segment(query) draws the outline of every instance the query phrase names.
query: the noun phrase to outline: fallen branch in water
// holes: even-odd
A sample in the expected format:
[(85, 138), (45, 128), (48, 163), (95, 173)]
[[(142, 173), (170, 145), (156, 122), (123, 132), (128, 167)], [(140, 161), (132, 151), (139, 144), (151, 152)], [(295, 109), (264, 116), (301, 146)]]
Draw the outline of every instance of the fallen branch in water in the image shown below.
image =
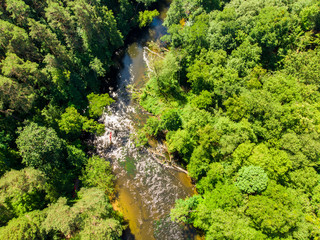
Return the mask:
[(155, 160), (161, 165), (167, 168), (169, 168), (180, 171), (188, 175), (189, 175), (187, 171), (184, 169), (176, 165), (172, 165), (172, 163), (170, 154), (169, 153), (171, 164), (171, 165), (167, 164), (165, 160), (161, 160), (155, 156), (153, 155), (158, 155), (165, 158), (165, 156), (161, 154), (157, 153), (154, 152), (149, 149), (146, 150), (151, 154), (154, 159)]
[(146, 49), (150, 52), (154, 54), (163, 59), (165, 59), (165, 58), (156, 52), (153, 51), (147, 47), (143, 47)]

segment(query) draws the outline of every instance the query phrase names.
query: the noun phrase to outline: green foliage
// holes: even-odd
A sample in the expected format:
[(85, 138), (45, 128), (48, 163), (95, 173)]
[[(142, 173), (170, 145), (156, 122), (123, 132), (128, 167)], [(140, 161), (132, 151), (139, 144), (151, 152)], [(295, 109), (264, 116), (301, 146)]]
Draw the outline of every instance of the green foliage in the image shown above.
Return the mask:
[(206, 90), (204, 90), (192, 100), (191, 104), (195, 107), (199, 108), (200, 109), (204, 109), (209, 110), (209, 107), (213, 106), (213, 97), (214, 95)]
[(89, 117), (94, 118), (99, 118), (103, 113), (105, 107), (113, 103), (115, 101), (111, 98), (110, 98), (109, 94), (96, 94), (92, 93), (87, 96), (89, 103)]
[(0, 205), (0, 214), (1, 212), (0, 219), (0, 226), (2, 226), (7, 225), (5, 224), (9, 222), (9, 220), (11, 220), (15, 216), (13, 212), (4, 205), (1, 202)]
[(313, 4), (313, 5), (303, 8), (301, 12), (300, 11), (301, 22), (303, 29), (307, 31), (310, 30), (319, 30), (320, 28), (320, 13), (319, 15), (320, 6), (317, 4)]
[(204, 194), (204, 196), (203, 200), (200, 205), (199, 203), (198, 210), (200, 215), (202, 210), (203, 211), (207, 213), (209, 213), (211, 209), (219, 208), (227, 210), (230, 210), (235, 207), (240, 206), (243, 204), (243, 197), (241, 193), (237, 187), (233, 185), (225, 184), (218, 184), (214, 190), (210, 192)]
[(140, 147), (149, 145), (148, 144), (148, 139), (146, 135), (146, 131), (145, 133), (144, 129), (140, 129), (142, 130), (138, 130), (136, 134), (133, 137), (135, 144), (135, 146), (139, 148)]
[(254, 240), (258, 239), (259, 240), (268, 239), (266, 235), (251, 226), (250, 219), (229, 211), (224, 211), (220, 209), (217, 209), (212, 212), (212, 216), (210, 224), (206, 233), (206, 239), (214, 240), (215, 239), (229, 239)]
[(298, 169), (294, 171), (290, 172), (289, 177), (290, 175), (290, 182), (292, 182), (292, 187), (295, 188), (300, 189), (307, 193), (312, 193), (314, 188), (318, 185), (319, 181), (319, 175), (314, 168), (310, 167), (306, 167), (304, 168)]
[(251, 194), (260, 193), (266, 189), (268, 183), (268, 179), (267, 175), (262, 168), (255, 166), (251, 165), (251, 166), (241, 168), (238, 173), (238, 174), (235, 185), (242, 191), (248, 194)]
[(156, 0), (137, 0), (138, 3), (140, 3), (140, 2), (146, 5), (147, 6), (154, 2), (156, 2)]
[[(66, 112), (61, 115), (61, 119), (58, 122), (60, 130), (64, 131), (67, 135), (69, 135), (71, 139), (74, 139), (79, 138), (83, 131), (86, 132), (95, 133), (99, 135), (101, 135), (104, 131), (104, 125), (96, 122), (92, 119), (88, 119), (87, 117), (83, 116), (73, 107), (69, 107), (64, 111)], [(95, 109), (96, 112), (102, 110), (98, 109), (100, 110)]]
[(4, 131), (1, 131), (0, 134), (0, 178), (8, 169), (9, 171), (10, 167), (14, 166), (17, 164), (17, 160), (16, 159), (18, 154), (10, 147), (10, 143), (14, 137)]
[(153, 20), (153, 18), (159, 15), (160, 13), (156, 10), (151, 11), (147, 10), (143, 11), (145, 12), (139, 12), (139, 19), (138, 17), (139, 26), (140, 28), (145, 27), (150, 24)]
[(20, 216), (27, 212), (38, 209), (41, 209), (45, 207), (47, 201), (45, 197), (48, 192), (47, 189), (47, 180), (43, 173), (38, 170), (31, 168), (26, 168), (19, 171), (15, 170), (12, 170), (6, 173), (0, 180), (0, 199), (1, 211), (3, 215), (0, 222), (3, 224), (3, 218), (10, 218), (14, 216)]
[(55, 203), (50, 205), (47, 210), (47, 216), (42, 225), (48, 234), (56, 232), (65, 237), (70, 236), (74, 236), (78, 234), (85, 239), (89, 239), (93, 238), (98, 239), (119, 239), (123, 229), (119, 221), (112, 218), (116, 217), (113, 213), (112, 207), (111, 205), (102, 191), (96, 188), (83, 189), (78, 193), (79, 199), (72, 207), (67, 205), (67, 201), (65, 198), (61, 198)]
[(158, 90), (161, 94), (165, 95), (169, 93), (174, 93), (179, 90), (178, 89), (178, 76), (180, 68), (179, 63), (177, 57), (173, 55), (175, 54), (171, 53), (167, 54), (165, 59), (156, 63), (154, 67), (154, 73), (153, 73), (155, 78)]
[(147, 131), (145, 132), (151, 136), (157, 136), (160, 130), (161, 130), (160, 126), (160, 122), (157, 118), (153, 117), (149, 117), (151, 118), (148, 118), (146, 123), (144, 127), (144, 129)]
[(106, 72), (106, 71), (103, 66), (102, 62), (97, 58), (95, 58), (90, 62), (90, 66), (92, 70), (94, 70), (98, 77), (102, 77), (105, 76)]
[(312, 198), (311, 203), (315, 211), (317, 216), (319, 217), (320, 211), (320, 194), (319, 189), (320, 191), (320, 185), (318, 184), (314, 189), (312, 193)]
[(275, 149), (269, 149), (263, 144), (256, 146), (253, 150), (252, 155), (247, 159), (248, 163), (261, 167), (267, 171), (270, 178), (276, 179), (280, 181), (282, 180), (286, 180), (287, 177), (286, 174), (290, 169), (292, 165), (291, 161), (288, 157), (287, 153), (283, 151)]
[(24, 84), (20, 84), (16, 82), (9, 78), (0, 75), (0, 105), (2, 113), (11, 114), (15, 112), (21, 113), (25, 113), (29, 111), (30, 110), (32, 106), (34, 101), (34, 97), (35, 97), (31, 90), (32, 89)]
[(246, 214), (250, 216), (257, 228), (261, 230), (264, 233), (270, 235), (279, 234), (277, 235), (283, 236), (289, 232), (294, 230), (297, 226), (297, 222), (300, 220), (301, 214), (300, 210), (295, 207), (297, 203), (294, 195), (290, 194), (284, 187), (272, 184), (271, 184), (263, 195), (259, 196), (250, 196), (248, 205), (248, 209), (246, 210)]
[(17, 139), (18, 150), (22, 157), (22, 162), (27, 166), (33, 167), (40, 170), (48, 177), (51, 189), (49, 197), (55, 199), (57, 193), (62, 194), (69, 194), (73, 186), (73, 181), (86, 161), (86, 156), (83, 151), (74, 146), (67, 145), (65, 141), (58, 137), (56, 133), (53, 129), (39, 126), (35, 123), (29, 123), (20, 133), (20, 135)]
[(67, 133), (76, 137), (79, 137), (81, 133), (82, 129), (83, 122), (83, 118), (74, 107), (69, 107), (64, 111), (66, 112), (61, 115), (61, 120), (58, 122), (60, 130), (61, 130)]
[[(187, 168), (190, 175), (192, 177), (196, 179), (199, 179), (204, 176), (208, 169), (211, 161), (211, 157), (210, 155), (203, 146), (199, 145), (201, 146), (196, 147), (192, 153), (189, 164), (188, 164)], [(180, 142), (176, 143), (179, 144), (179, 143)]]
[(104, 159), (97, 156), (92, 156), (94, 157), (89, 158), (87, 162), (83, 171), (82, 176), (80, 179), (83, 183), (84, 187), (95, 187), (100, 189), (104, 191), (110, 196), (114, 193), (114, 177), (112, 174), (110, 163)]
[(64, 141), (58, 137), (57, 133), (51, 128), (42, 127), (35, 123), (30, 123), (21, 131), (19, 136), (16, 141), (19, 151), (22, 157), (22, 161), (26, 166), (30, 166), (39, 169), (49, 175), (52, 174), (55, 169), (60, 168), (66, 158), (65, 145)]
[(186, 200), (180, 199), (176, 200), (175, 206), (176, 207), (172, 209), (170, 213), (171, 219), (172, 221), (176, 221), (186, 223), (191, 223), (192, 215), (194, 215), (194, 210), (192, 209), (195, 209), (199, 203), (200, 199), (200, 197), (199, 195), (195, 195), (195, 196), (184, 199)]
[(3, 239), (10, 239), (14, 240), (27, 239), (44, 239), (46, 235), (44, 230), (41, 225), (41, 224), (45, 218), (45, 213), (40, 211), (34, 211), (26, 214), (17, 218), (15, 218), (10, 221), (9, 222), (7, 226), (0, 228), (0, 238)]
[[(61, 196), (70, 197), (78, 188), (78, 177), (81, 172), (85, 172), (84, 165), (88, 160), (85, 152), (90, 149), (83, 141), (91, 133), (100, 135), (104, 132), (104, 125), (94, 121), (101, 116), (105, 107), (114, 101), (106, 94), (93, 94), (99, 91), (102, 81), (110, 72), (110, 68), (113, 63), (112, 57), (117, 49), (123, 45), (125, 37), (132, 28), (136, 28), (138, 24), (138, 12), (143, 12), (154, 0), (131, 1), (127, 0), (115, 1), (89, 1), (85, 0), (73, 1), (68, 0), (42, 1), (5, 0), (0, 3), (0, 147), (0, 226), (8, 225), (0, 229), (0, 239), (56, 239), (73, 237), (87, 239), (118, 239), (122, 231), (121, 225), (108, 204), (108, 213), (103, 213), (103, 219), (93, 216), (81, 225), (82, 234), (78, 225), (72, 235), (64, 235), (56, 230), (43, 231), (42, 223), (46, 217), (46, 210), (38, 212), (32, 210), (45, 208), (50, 201), (54, 202)], [(94, 179), (90, 170), (93, 163), (89, 159), (88, 176), (88, 183), (101, 187), (112, 185), (110, 166), (95, 165), (101, 179)], [(149, 11), (144, 16), (143, 21), (148, 22), (156, 12)], [(20, 169), (24, 166), (29, 167), (17, 172), (11, 169)], [(76, 214), (75, 219), (83, 218)], [(110, 218), (106, 219), (107, 214)]]
[[(204, 1), (174, 0), (169, 9), (164, 24), (168, 29), (168, 34), (161, 39), (167, 43), (168, 52), (163, 51), (165, 57), (152, 64), (154, 71), (141, 96), (141, 105), (161, 119), (161, 128), (170, 130), (161, 132), (165, 135), (168, 151), (185, 164), (190, 176), (196, 181), (197, 191), (202, 196), (177, 201), (176, 207), (171, 213), (173, 220), (188, 223), (203, 231), (207, 239), (313, 239), (319, 238), (319, 185), (320, 128), (319, 35), (319, 3), (315, 0), (274, 1), (258, 0)], [(181, 124), (171, 129), (165, 126), (163, 117), (168, 111), (177, 112), (181, 119)], [(152, 134), (158, 127), (157, 122), (150, 120), (146, 127)]]
[(165, 112), (164, 113), (161, 117), (161, 128), (171, 131), (175, 131), (179, 129), (181, 127), (182, 123), (181, 118), (179, 114), (176, 110), (169, 110)]
[[(235, 226), (233, 224), (229, 225), (223, 225), (231, 220), (231, 216), (235, 217), (237, 215), (235, 213), (231, 214), (232, 213), (228, 211), (234, 207), (242, 205), (242, 196), (239, 190), (233, 185), (224, 185), (218, 184), (216, 189), (211, 192), (204, 195), (203, 198), (199, 196), (195, 196), (184, 201), (180, 200), (176, 201), (176, 209), (171, 211), (171, 216), (174, 220), (178, 220), (182, 221), (187, 222), (193, 221), (194, 225), (199, 228), (203, 229), (206, 231), (213, 232), (208, 235), (209, 239), (214, 239), (220, 236), (225, 234), (230, 235), (230, 229), (223, 230), (228, 226), (228, 228), (232, 228)], [(237, 224), (236, 228), (244, 227), (245, 225), (241, 224)], [(218, 227), (220, 230), (216, 231)]]
[(67, 159), (68, 171), (69, 173), (73, 173), (74, 175), (78, 175), (83, 166), (87, 161), (87, 157), (84, 151), (73, 145), (67, 145), (67, 153), (68, 155), (66, 161)]
[[(196, 184), (197, 190), (200, 193), (209, 192), (213, 190), (218, 183), (224, 182), (225, 170), (221, 163), (214, 162), (209, 165), (209, 169), (206, 174), (206, 177), (201, 178), (201, 180)], [(202, 171), (208, 170), (206, 169), (202, 169)], [(201, 165), (199, 166), (203, 168), (203, 166)], [(206, 164), (202, 164), (205, 166), (206, 166)], [(192, 164), (188, 165), (191, 166), (191, 165)]]
[(188, 161), (189, 157), (193, 150), (193, 146), (194, 142), (191, 136), (188, 131), (179, 129), (175, 132), (171, 132), (171, 133), (167, 135), (168, 151), (172, 153), (174, 152), (178, 152), (182, 156), (185, 161)]

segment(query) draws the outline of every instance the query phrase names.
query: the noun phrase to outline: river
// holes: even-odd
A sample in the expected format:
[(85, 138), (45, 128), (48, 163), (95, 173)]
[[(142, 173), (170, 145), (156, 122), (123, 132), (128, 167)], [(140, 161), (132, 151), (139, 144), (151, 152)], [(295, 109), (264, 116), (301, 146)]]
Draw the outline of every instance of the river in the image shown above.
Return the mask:
[(110, 90), (110, 95), (117, 101), (108, 107), (107, 111), (102, 118), (106, 130), (105, 135), (97, 138), (95, 144), (98, 150), (99, 154), (111, 163), (113, 171), (116, 176), (116, 201), (113, 206), (121, 212), (128, 223), (128, 227), (123, 236), (123, 239), (150, 240), (155, 239), (164, 240), (195, 239), (194, 232), (188, 228), (180, 225), (171, 221), (169, 216), (170, 210), (174, 205), (176, 199), (183, 198), (194, 194), (194, 188), (189, 177), (184, 173), (165, 167), (157, 162), (154, 155), (149, 152), (146, 148), (136, 148), (131, 136), (135, 133), (137, 126), (147, 118), (148, 114), (142, 110), (138, 103), (133, 100), (130, 93), (127, 89), (127, 85), (133, 85), (139, 88), (143, 85), (145, 81), (146, 63), (144, 57), (145, 46), (148, 41), (157, 41), (167, 30), (161, 25), (170, 2), (168, 2), (160, 7), (161, 13), (159, 17), (155, 18), (148, 30), (140, 32), (126, 48), (119, 65), (114, 86)]

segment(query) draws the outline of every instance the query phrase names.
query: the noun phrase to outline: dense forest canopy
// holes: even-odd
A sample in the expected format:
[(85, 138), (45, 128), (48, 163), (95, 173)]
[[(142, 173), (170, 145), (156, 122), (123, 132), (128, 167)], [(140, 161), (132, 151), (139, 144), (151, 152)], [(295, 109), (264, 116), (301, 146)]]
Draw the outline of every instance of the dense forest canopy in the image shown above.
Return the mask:
[[(209, 239), (320, 239), (320, 52), (320, 3), (316, 0), (173, 0), (164, 23), (169, 32), (162, 39), (167, 49), (158, 52), (164, 57), (150, 63), (150, 78), (140, 96), (140, 104), (155, 116), (148, 119), (139, 136), (145, 141), (150, 136), (166, 142), (169, 153), (183, 165), (195, 181), (198, 194), (183, 200), (179, 199), (171, 213), (172, 220), (191, 224)], [(83, 142), (91, 134), (103, 134), (104, 126), (97, 121), (106, 106), (115, 101), (106, 93), (100, 93), (101, 84), (113, 65), (112, 57), (115, 51), (124, 44), (126, 37), (133, 28), (147, 26), (158, 13), (147, 9), (156, 0), (2, 0), (0, 4), (0, 239), (119, 239), (124, 228), (123, 218), (113, 210), (109, 200), (114, 195), (113, 180), (110, 164), (97, 156), (87, 156), (90, 147)]]
[(164, 59), (160, 58), (152, 64), (151, 77), (140, 97), (141, 105), (156, 116), (149, 118), (141, 134), (165, 139), (169, 152), (185, 165), (191, 177), (195, 179), (198, 195), (177, 202), (171, 213), (172, 220), (191, 224), (204, 233), (207, 239), (318, 239), (320, 235), (320, 202), (319, 198), (320, 144), (320, 37), (320, 5), (318, 0), (267, 1), (263, 0), (200, 1), (184, 0), (173, 0), (164, 23), (168, 28), (168, 33), (163, 39), (170, 51), (164, 51)]
[(145, 10), (156, 0), (31, 0), (1, 0), (0, 5), (0, 226), (0, 239), (119, 239), (124, 228), (123, 218), (113, 211), (109, 200), (114, 194), (113, 184), (114, 178), (111, 172), (110, 164), (97, 156), (88, 156), (87, 152), (94, 150), (83, 141), (93, 134), (102, 134), (105, 126), (97, 121), (104, 111), (104, 107), (114, 101), (108, 94), (99, 92), (113, 63), (112, 58), (114, 52), (122, 46), (130, 30), (148, 25), (157, 12)]

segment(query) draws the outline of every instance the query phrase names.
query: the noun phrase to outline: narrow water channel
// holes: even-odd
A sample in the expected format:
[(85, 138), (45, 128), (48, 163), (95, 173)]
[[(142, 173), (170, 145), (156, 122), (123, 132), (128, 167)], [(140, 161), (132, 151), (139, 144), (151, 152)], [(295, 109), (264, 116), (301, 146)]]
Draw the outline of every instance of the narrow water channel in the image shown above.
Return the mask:
[(166, 30), (162, 25), (163, 19), (169, 3), (161, 9), (161, 15), (153, 21), (149, 29), (140, 35), (133, 43), (129, 44), (122, 59), (115, 88), (111, 92), (112, 97), (118, 100), (114, 104), (109, 107), (108, 112), (102, 117), (105, 124), (106, 132), (104, 136), (97, 138), (95, 144), (101, 156), (111, 162), (116, 179), (117, 200), (114, 206), (123, 214), (129, 225), (129, 227), (124, 234), (123, 239), (150, 240), (155, 239), (164, 240), (195, 239), (193, 231), (170, 221), (169, 213), (174, 204), (176, 199), (190, 196), (194, 193), (194, 189), (188, 176), (183, 173), (163, 166), (158, 163), (153, 155), (146, 148), (138, 149), (135, 146), (131, 137), (135, 131), (135, 127), (141, 120), (146, 118), (147, 114), (140, 108), (136, 102), (131, 99), (131, 95), (127, 89), (128, 85), (142, 86), (145, 78), (146, 64), (144, 58), (144, 47), (148, 41), (155, 41), (165, 34)]

